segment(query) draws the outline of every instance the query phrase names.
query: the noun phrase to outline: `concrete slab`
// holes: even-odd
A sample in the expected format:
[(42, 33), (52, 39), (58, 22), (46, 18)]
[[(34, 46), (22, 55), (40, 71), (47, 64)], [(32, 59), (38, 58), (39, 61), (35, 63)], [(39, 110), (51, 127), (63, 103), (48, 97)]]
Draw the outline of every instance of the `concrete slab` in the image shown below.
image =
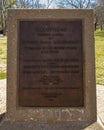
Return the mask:
[(2, 122), (2, 124), (0, 126), (0, 130), (59, 130), (57, 129), (64, 130), (73, 130), (71, 129), (76, 130), (104, 130), (103, 126), (102, 128), (101, 125), (97, 122), (96, 122), (88, 126), (87, 124), (90, 124), (87, 122), (67, 122), (55, 123), (51, 123), (43, 122), (45, 123), (41, 122), (12, 122), (6, 121), (8, 122)]

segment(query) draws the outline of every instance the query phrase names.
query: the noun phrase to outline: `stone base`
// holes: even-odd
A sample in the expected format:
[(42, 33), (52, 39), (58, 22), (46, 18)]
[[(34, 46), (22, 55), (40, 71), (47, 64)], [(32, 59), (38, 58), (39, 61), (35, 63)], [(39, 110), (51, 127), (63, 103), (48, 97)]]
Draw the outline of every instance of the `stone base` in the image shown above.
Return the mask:
[(17, 121), (5, 121), (5, 113), (1, 115), (0, 116), (0, 130), (104, 130), (104, 126), (100, 123), (100, 120), (97, 121), (99, 122), (94, 122), (94, 123), (86, 121), (81, 121), (77, 122), (73, 121), (72, 123), (72, 121), (66, 122), (58, 122), (54, 123), (50, 122), (41, 122), (27, 121), (23, 122)]
[(97, 122), (94, 123), (90, 125), (87, 125), (90, 123), (86, 122), (72, 122), (52, 123), (48, 122), (50, 123), (40, 122), (31, 122), (33, 121), (29, 122), (16, 122), (4, 121), (0, 123), (0, 130), (104, 130), (104, 128)]

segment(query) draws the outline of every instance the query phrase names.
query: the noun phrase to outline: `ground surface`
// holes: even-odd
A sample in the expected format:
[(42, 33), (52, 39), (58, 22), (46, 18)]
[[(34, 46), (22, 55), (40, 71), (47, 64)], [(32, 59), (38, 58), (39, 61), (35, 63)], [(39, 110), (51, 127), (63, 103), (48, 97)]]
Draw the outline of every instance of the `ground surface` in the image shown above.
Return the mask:
[[(98, 108), (97, 112), (98, 118), (101, 122), (103, 125), (104, 127), (104, 86), (98, 85), (97, 86), (97, 110)], [(0, 80), (0, 114), (4, 113), (5, 111), (6, 113), (6, 80), (4, 79), (5, 80)]]

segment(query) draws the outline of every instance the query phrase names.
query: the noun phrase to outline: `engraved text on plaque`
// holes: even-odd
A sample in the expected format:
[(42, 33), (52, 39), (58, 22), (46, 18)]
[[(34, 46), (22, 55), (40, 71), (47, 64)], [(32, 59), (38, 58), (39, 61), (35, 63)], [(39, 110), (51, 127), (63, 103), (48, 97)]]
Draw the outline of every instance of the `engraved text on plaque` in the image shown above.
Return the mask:
[(82, 20), (54, 20), (52, 21), (48, 20), (44, 20), (42, 21), (19, 21), (18, 54), (19, 54), (18, 59), (18, 87), (19, 85), (18, 94), (18, 98), (19, 98), (18, 102), (19, 106), (30, 107), (78, 107), (83, 106), (84, 102), (83, 91), (83, 49), (82, 42), (83, 44), (82, 27)]

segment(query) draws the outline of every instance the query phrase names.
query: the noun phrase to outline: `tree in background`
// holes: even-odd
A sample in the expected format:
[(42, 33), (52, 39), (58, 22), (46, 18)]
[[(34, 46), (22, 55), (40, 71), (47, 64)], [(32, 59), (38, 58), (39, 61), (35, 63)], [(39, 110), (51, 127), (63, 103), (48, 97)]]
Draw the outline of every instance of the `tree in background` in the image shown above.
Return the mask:
[(0, 0), (0, 22), (1, 28), (3, 31), (4, 36), (6, 32), (6, 28), (7, 14), (7, 9), (13, 7), (15, 7), (13, 6), (17, 3), (16, 2), (15, 0)]
[(104, 5), (104, 0), (97, 0), (98, 5)]
[[(50, 6), (54, 3), (55, 3), (55, 0), (17, 0), (17, 4), (18, 8), (39, 8), (46, 9), (50, 8)], [(55, 6), (55, 4), (53, 5)], [(52, 6), (52, 8), (53, 8), (53, 7)]]
[(94, 9), (95, 15), (95, 20), (96, 20), (95, 25), (95, 29), (96, 31), (97, 25), (100, 25), (101, 31), (103, 29), (104, 21), (104, 5), (98, 5), (100, 6), (96, 6)]
[(44, 8), (45, 5), (40, 1), (42, 0), (17, 0), (17, 7), (20, 8)]
[(62, 8), (91, 8), (91, 5), (96, 2), (93, 0), (56, 0), (57, 4), (57, 7)]
[(100, 26), (101, 31), (102, 30), (104, 25), (104, 0), (97, 0), (97, 3), (95, 7), (94, 6), (95, 19), (95, 31), (98, 25), (99, 26)]
[(103, 16), (104, 12), (104, 7), (101, 5), (104, 5), (104, 0), (97, 0), (98, 3), (96, 3), (96, 0), (0, 0), (0, 13), (1, 21), (0, 25), (1, 23), (1, 27), (3, 30), (5, 35), (6, 26), (7, 12), (8, 7), (9, 8), (40, 8), (44, 9), (53, 8), (94, 8), (95, 14), (95, 27), (98, 24), (102, 25), (101, 26), (101, 30), (102, 28), (103, 23), (104, 25), (104, 14)]

